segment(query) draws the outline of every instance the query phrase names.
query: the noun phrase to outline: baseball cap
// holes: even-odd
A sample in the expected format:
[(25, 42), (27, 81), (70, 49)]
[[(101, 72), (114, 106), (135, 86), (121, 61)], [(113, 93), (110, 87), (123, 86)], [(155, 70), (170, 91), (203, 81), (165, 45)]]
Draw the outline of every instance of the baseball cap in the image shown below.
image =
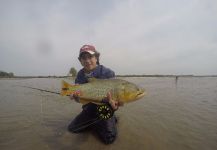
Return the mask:
[(87, 52), (92, 55), (94, 55), (96, 52), (96, 50), (94, 46), (90, 45), (83, 45), (80, 49), (79, 55), (80, 57), (82, 53)]

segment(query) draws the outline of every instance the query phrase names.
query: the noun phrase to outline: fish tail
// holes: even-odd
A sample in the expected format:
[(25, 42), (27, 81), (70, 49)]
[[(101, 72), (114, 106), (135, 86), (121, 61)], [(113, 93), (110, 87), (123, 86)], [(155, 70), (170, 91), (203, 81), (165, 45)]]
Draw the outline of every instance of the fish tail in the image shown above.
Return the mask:
[(69, 95), (74, 93), (74, 90), (75, 92), (78, 85), (72, 85), (63, 80), (62, 79), (62, 84), (61, 95), (64, 96), (69, 96)]

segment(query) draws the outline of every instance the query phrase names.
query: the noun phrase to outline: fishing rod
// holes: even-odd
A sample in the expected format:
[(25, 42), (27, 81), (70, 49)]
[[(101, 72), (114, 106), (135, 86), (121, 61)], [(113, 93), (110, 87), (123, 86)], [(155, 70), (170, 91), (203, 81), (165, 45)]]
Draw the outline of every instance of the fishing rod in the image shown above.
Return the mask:
[(37, 88), (26, 86), (20, 86), (23, 87), (37, 90), (44, 92), (53, 93), (54, 94), (61, 95), (61, 93), (53, 91), (51, 91), (43, 89)]
[[(109, 103), (104, 103), (101, 105), (97, 105), (97, 117), (93, 119), (89, 120), (85, 121), (87, 122), (82, 123), (77, 126), (72, 130), (75, 132), (79, 130), (81, 130), (100, 121), (102, 120), (106, 120), (112, 117), (114, 113), (114, 110), (112, 108)], [(61, 95), (61, 93), (53, 91), (52, 91), (38, 88), (26, 86), (20, 86), (23, 87), (31, 89), (38, 90), (42, 92), (45, 92), (54, 94)]]

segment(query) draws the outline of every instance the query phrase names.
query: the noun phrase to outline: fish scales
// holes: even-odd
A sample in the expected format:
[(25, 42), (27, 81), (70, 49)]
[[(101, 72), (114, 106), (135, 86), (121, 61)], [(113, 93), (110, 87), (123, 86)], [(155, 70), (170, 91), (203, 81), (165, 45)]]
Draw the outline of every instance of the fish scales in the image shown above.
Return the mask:
[(69, 84), (64, 81), (63, 80), (61, 95), (69, 95), (77, 92), (81, 93), (79, 95), (80, 99), (81, 99), (87, 102), (94, 102), (101, 103), (103, 98), (107, 97), (108, 92), (111, 92), (112, 99), (118, 101), (122, 103), (126, 103), (131, 102), (137, 100), (141, 98), (145, 95), (145, 90), (130, 82), (124, 80), (118, 79), (90, 79), (88, 83), (77, 85), (73, 85)]
[(106, 97), (107, 93), (110, 92), (112, 93), (112, 97), (115, 98), (116, 94), (115, 96), (115, 83), (111, 83), (107, 80), (102, 80), (101, 82), (103, 83), (97, 82), (95, 82), (91, 84), (91, 83), (87, 85), (81, 85), (80, 91), (81, 89), (81, 95), (82, 93), (81, 97), (84, 97), (90, 99), (96, 99), (100, 101), (105, 97)]

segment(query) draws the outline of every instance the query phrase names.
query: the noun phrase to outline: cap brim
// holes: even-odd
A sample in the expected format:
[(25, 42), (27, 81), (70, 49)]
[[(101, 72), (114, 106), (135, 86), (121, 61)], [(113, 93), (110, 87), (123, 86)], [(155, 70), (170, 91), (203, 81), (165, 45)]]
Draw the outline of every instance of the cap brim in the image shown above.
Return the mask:
[(96, 53), (93, 51), (87, 51), (89, 50), (85, 51), (91, 54), (92, 55)]
[(87, 53), (91, 54), (92, 55), (96, 53), (94, 51), (86, 50), (82, 52), (81, 51), (80, 55), (86, 52)]

